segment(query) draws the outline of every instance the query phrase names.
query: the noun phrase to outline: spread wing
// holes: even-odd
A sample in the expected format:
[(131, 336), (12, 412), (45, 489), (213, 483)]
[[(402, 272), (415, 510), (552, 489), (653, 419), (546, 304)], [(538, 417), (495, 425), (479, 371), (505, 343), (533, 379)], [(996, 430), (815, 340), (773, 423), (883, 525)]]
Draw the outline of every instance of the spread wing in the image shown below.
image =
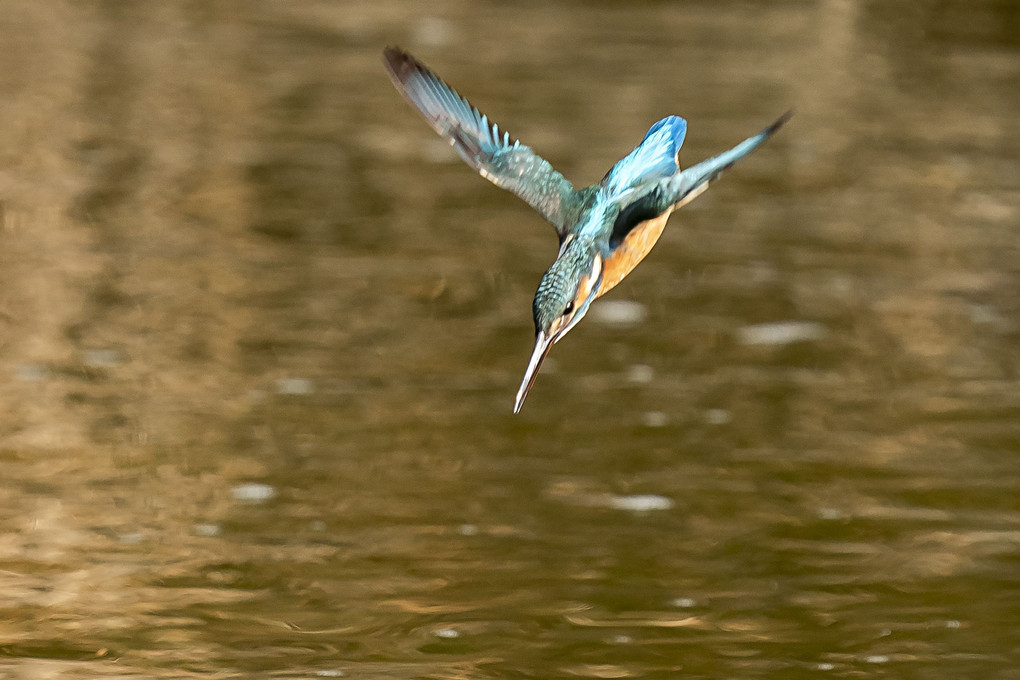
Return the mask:
[[(635, 189), (636, 193), (621, 210), (614, 223), (609, 242), (611, 248), (615, 248), (624, 241), (631, 232), (659, 216), (681, 207), (705, 191), (711, 182), (720, 177), (723, 172), (749, 153), (771, 136), (791, 117), (793, 112), (789, 111), (760, 133), (746, 140), (729, 150), (675, 174), (667, 175), (670, 164), (665, 153), (669, 146), (665, 140), (651, 146), (644, 155), (648, 160), (642, 163), (632, 164), (637, 170), (626, 173), (644, 181), (654, 178), (654, 173), (667, 176), (651, 185), (639, 186)], [(664, 119), (649, 131), (646, 140), (652, 137), (657, 128), (670, 119)], [(643, 141), (626, 160), (637, 154), (647, 144)], [(625, 161), (621, 161), (606, 178), (611, 179)], [(678, 150), (683, 138), (682, 133), (677, 135), (675, 145)]]
[(679, 169), (678, 155), (686, 135), (687, 125), (685, 120), (677, 116), (669, 116), (654, 124), (648, 131), (642, 141), (625, 157), (616, 163), (603, 179), (601, 183), (608, 195), (613, 196), (623, 195), (629, 190), (673, 176)]
[(659, 183), (652, 192), (657, 195), (656, 202), (660, 210), (677, 209), (688, 203), (706, 190), (711, 182), (719, 178), (723, 172), (756, 148), (776, 132), (793, 115), (793, 111), (788, 111), (763, 131), (756, 135), (745, 140), (728, 151), (701, 162)]
[(545, 160), (493, 123), (430, 70), (410, 55), (397, 48), (389, 47), (384, 51), (384, 62), (395, 86), (423, 115), (434, 130), (449, 141), (464, 161), (484, 177), (521, 198), (553, 224), (562, 239), (567, 229), (567, 222), (579, 201), (571, 184)]

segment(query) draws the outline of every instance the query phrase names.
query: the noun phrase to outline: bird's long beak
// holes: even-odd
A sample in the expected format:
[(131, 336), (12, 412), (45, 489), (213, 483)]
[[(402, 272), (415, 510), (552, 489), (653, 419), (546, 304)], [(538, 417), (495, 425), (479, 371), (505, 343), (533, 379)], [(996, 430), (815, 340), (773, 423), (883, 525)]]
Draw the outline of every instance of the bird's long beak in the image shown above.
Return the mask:
[(548, 336), (543, 332), (539, 331), (536, 337), (535, 347), (515, 400), (514, 411), (515, 414), (519, 412), (530, 390), (535, 382), (540, 368), (545, 358), (549, 352), (553, 344), (552, 337)]

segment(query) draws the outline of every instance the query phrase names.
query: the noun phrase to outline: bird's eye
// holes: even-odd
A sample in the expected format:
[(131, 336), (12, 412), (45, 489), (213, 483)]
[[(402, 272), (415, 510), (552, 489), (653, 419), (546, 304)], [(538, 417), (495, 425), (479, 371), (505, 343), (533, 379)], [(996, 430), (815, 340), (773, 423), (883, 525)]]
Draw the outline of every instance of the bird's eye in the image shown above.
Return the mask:
[(574, 303), (575, 302), (571, 301), (566, 306), (564, 310), (563, 315), (564, 316), (568, 315), (573, 312), (574, 308)]

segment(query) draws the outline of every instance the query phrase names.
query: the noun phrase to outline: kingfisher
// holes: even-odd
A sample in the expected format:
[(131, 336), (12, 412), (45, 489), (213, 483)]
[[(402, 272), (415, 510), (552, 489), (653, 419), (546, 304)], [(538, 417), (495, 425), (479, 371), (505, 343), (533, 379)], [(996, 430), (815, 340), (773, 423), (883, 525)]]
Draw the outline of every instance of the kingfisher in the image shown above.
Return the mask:
[(758, 134), (748, 138), (727, 151), (682, 170), (678, 153), (688, 131), (685, 119), (671, 114), (651, 126), (639, 144), (609, 170), (599, 183), (578, 190), (544, 159), (489, 119), (417, 59), (395, 46), (384, 49), (384, 63), (397, 90), (422, 114), (432, 128), (454, 147), (459, 156), (483, 177), (521, 198), (553, 225), (559, 238), (558, 256), (540, 280), (533, 302), (535, 344), (514, 403), (514, 414), (520, 410), (551, 347), (560, 340), (583, 318), (594, 301), (612, 289), (636, 267), (658, 240), (671, 213), (696, 198), (727, 169), (774, 134), (793, 114), (790, 110)]

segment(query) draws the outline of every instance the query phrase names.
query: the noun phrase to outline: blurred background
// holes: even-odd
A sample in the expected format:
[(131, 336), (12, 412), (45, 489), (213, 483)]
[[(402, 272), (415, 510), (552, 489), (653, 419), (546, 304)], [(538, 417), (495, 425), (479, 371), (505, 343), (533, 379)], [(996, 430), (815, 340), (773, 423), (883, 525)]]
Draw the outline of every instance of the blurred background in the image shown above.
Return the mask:
[[(729, 678), (1020, 678), (1020, 5), (1004, 0), (615, 2), (88, 1), (0, 0), (0, 527), (0, 677)], [(580, 186), (597, 180), (667, 113), (688, 118), (685, 165), (725, 150), (795, 106), (797, 114), (782, 131), (672, 220), (656, 250), (555, 349), (519, 417), (510, 408), (532, 346), (531, 295), (557, 250), (554, 233), (528, 206), (473, 174), (394, 91), (380, 62), (385, 44), (404, 46)]]

